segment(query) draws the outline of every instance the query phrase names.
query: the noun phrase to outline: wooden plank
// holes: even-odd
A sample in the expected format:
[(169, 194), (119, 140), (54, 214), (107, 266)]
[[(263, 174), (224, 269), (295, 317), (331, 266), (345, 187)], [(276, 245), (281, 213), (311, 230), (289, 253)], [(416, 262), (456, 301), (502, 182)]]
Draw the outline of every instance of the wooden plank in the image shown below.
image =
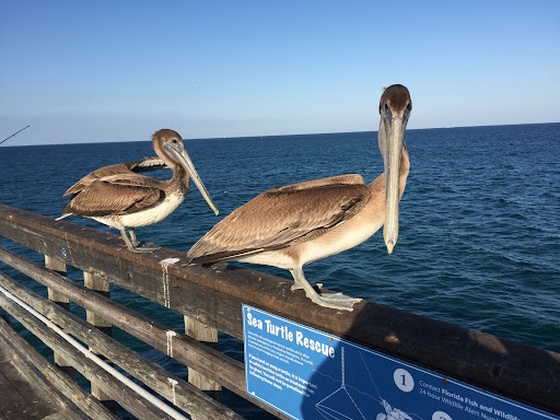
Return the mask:
[(131, 390), (84, 355), (80, 353), (43, 323), (30, 315), (24, 310), (0, 293), (0, 304), (27, 329), (39, 338), (51, 348), (56, 348), (74, 368), (84, 375), (89, 380), (98, 384), (103, 391), (109, 395), (128, 411), (139, 418), (148, 418), (168, 419), (172, 418), (163, 411), (146, 400), (140, 397), (135, 393), (129, 392)]
[[(167, 371), (155, 363), (151, 362), (97, 329), (92, 329), (87, 322), (65, 311), (51, 302), (33, 293), (6, 276), (0, 274), (3, 287), (32, 307), (42, 313), (66, 331), (103, 354), (108, 359), (142, 382), (178, 407), (197, 418), (230, 419), (242, 419), (235, 412), (214, 400), (190, 384)], [(105, 387), (92, 381), (102, 390)]]
[[(63, 419), (86, 419), (91, 417), (101, 420), (112, 420), (116, 418), (104, 407), (87, 394), (65, 374), (51, 364), (39, 354), (4, 321), (0, 318), (0, 369), (7, 382), (0, 381), (0, 418), (19, 420), (23, 418), (44, 418), (51, 414), (58, 413)], [(13, 397), (14, 392), (22, 397)], [(90, 415), (85, 415), (84, 410)]]
[(230, 390), (280, 418), (287, 418), (279, 412), (246, 393), (244, 368), (242, 364), (203, 344), (191, 338), (171, 330), (167, 327), (132, 311), (59, 275), (20, 257), (16, 254), (0, 247), (0, 260), (18, 269), (23, 273), (43, 284), (67, 295), (70, 300), (82, 306), (105, 314), (108, 321), (131, 334), (155, 348), (163, 352), (188, 366), (193, 366), (205, 375), (215, 377)]
[[(19, 419), (23, 418), (40, 419), (56, 412), (59, 408), (47, 396), (41, 393), (33, 387), (33, 383), (25, 379), (25, 376), (13, 365), (19, 363), (15, 356), (9, 350), (8, 343), (0, 333), (0, 396), (0, 419)], [(0, 331), (5, 323), (3, 320), (0, 320)]]
[[(236, 337), (242, 337), (241, 303), (245, 303), (412, 363), (504, 396), (545, 410), (560, 411), (560, 354), (519, 344), (500, 338), (364, 301), (356, 305), (354, 311), (341, 313), (312, 304), (301, 292), (290, 292), (291, 282), (251, 270), (237, 269), (224, 265), (208, 269), (189, 265), (184, 253), (162, 248), (150, 255), (132, 253), (122, 246), (118, 237), (5, 206), (0, 206), (0, 232), (5, 236), (39, 252), (54, 256), (66, 255), (66, 262), (82, 269), (101, 272), (101, 276), (112, 282), (189, 316), (193, 316), (202, 322)], [(163, 268), (162, 263), (170, 258), (178, 259), (176, 263)]]

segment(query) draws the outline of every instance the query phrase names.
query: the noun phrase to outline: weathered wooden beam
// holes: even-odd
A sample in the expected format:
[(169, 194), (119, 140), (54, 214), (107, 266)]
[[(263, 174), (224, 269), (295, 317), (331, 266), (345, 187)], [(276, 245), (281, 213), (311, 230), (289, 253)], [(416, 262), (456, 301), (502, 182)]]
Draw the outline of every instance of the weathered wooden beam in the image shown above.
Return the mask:
[[(23, 364), (33, 366), (44, 378), (44, 380), (38, 380), (37, 375), (30, 377), (36, 385), (40, 385), (51, 391), (55, 390), (69, 400), (73, 405), (63, 402), (67, 411), (74, 411), (77, 407), (82, 414), (77, 413), (79, 418), (94, 418), (100, 420), (115, 420), (117, 417), (113, 414), (93, 397), (85, 392), (74, 380), (50, 363), (42, 356), (28, 343), (4, 322), (0, 319), (0, 335), (5, 351), (9, 351), (14, 359)], [(70, 418), (70, 413), (67, 414), (62, 412), (58, 414), (66, 418)], [(39, 382), (43, 382), (42, 386)]]
[(51, 348), (56, 348), (73, 367), (81, 373), (89, 380), (98, 384), (102, 390), (109, 395), (128, 411), (139, 418), (157, 418), (166, 419), (170, 418), (167, 414), (147, 401), (130, 392), (128, 387), (124, 387), (121, 382), (117, 380), (84, 355), (80, 353), (43, 323), (0, 293), (0, 304), (27, 329), (35, 335)]
[[(42, 314), (57, 325), (61, 327), (68, 333), (94, 348), (110, 361), (114, 363), (158, 393), (176, 406), (197, 418), (230, 419), (241, 419), (241, 417), (232, 410), (220, 404), (190, 384), (167, 371), (155, 363), (151, 362), (97, 329), (93, 328), (86, 322), (49, 301), (35, 294), (8, 277), (0, 273), (0, 280), (3, 287)], [(91, 382), (99, 388), (104, 389), (99, 383)]]
[(287, 418), (279, 412), (255, 398), (246, 394), (245, 377), (243, 365), (219, 352), (189, 337), (171, 330), (167, 327), (151, 319), (132, 311), (125, 307), (83, 287), (54, 272), (48, 270), (27, 260), (8, 250), (0, 247), (0, 260), (40, 283), (62, 293), (72, 301), (87, 309), (91, 309), (104, 314), (107, 321), (111, 323), (155, 348), (209, 377), (213, 377), (230, 390), (280, 418)]
[[(239, 269), (224, 265), (207, 269), (197, 266), (189, 266), (184, 253), (162, 248), (150, 255), (130, 253), (122, 244), (118, 237), (5, 206), (0, 206), (0, 233), (6, 237), (44, 254), (63, 259), (69, 264), (87, 271), (98, 271), (103, 278), (186, 315), (194, 316), (202, 322), (236, 337), (242, 337), (241, 303), (245, 303), (401, 359), (504, 396), (545, 410), (560, 411), (560, 354), (519, 344), (497, 337), (365, 301), (355, 305), (354, 311), (341, 313), (312, 304), (301, 292), (290, 292), (291, 282), (251, 270)], [(162, 263), (170, 258), (178, 259), (177, 263), (169, 265), (164, 269)]]

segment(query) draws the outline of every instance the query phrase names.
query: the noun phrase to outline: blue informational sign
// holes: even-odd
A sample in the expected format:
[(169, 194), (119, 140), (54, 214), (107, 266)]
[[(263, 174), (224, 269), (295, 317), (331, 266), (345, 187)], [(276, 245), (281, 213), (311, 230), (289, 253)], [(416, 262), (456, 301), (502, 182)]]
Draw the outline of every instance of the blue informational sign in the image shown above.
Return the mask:
[(471, 419), (494, 420), (558, 419), (558, 417), (518, 403), (390, 357), (325, 333), (268, 313), (244, 304), (243, 308), (247, 393), (295, 419), (418, 420), (446, 420)]

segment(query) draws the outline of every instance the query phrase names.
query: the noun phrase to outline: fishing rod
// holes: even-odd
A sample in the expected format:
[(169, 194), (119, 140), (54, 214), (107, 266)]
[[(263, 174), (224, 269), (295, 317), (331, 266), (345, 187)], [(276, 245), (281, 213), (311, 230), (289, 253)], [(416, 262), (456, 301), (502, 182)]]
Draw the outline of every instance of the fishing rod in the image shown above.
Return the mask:
[(30, 125), (28, 125), (23, 128), (17, 131), (11, 135), (0, 142), (0, 145), (7, 141), (9, 139), (17, 135), (17, 134), (30, 127)]

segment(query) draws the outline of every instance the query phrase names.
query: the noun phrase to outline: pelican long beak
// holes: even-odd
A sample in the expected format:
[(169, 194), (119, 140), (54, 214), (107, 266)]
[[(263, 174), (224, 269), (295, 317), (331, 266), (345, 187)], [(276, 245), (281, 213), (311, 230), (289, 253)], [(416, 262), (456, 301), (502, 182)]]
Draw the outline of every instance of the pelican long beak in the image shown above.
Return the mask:
[(399, 203), (402, 192), (399, 191), (400, 171), (401, 158), (404, 145), (404, 136), (407, 122), (407, 118), (386, 115), (391, 112), (389, 109), (383, 111), (381, 118), (379, 133), (379, 144), (384, 158), (385, 172), (385, 191), (386, 193), (385, 202), (386, 209), (383, 236), (389, 254), (391, 254), (397, 242), (399, 230)]
[(190, 158), (182, 145), (180, 146), (174, 143), (169, 143), (167, 146), (169, 151), (177, 158), (179, 162), (185, 169), (201, 193), (201, 194), (211, 209), (214, 211), (215, 215), (219, 215), (219, 211), (217, 207), (213, 202), (204, 184), (198, 174)]

